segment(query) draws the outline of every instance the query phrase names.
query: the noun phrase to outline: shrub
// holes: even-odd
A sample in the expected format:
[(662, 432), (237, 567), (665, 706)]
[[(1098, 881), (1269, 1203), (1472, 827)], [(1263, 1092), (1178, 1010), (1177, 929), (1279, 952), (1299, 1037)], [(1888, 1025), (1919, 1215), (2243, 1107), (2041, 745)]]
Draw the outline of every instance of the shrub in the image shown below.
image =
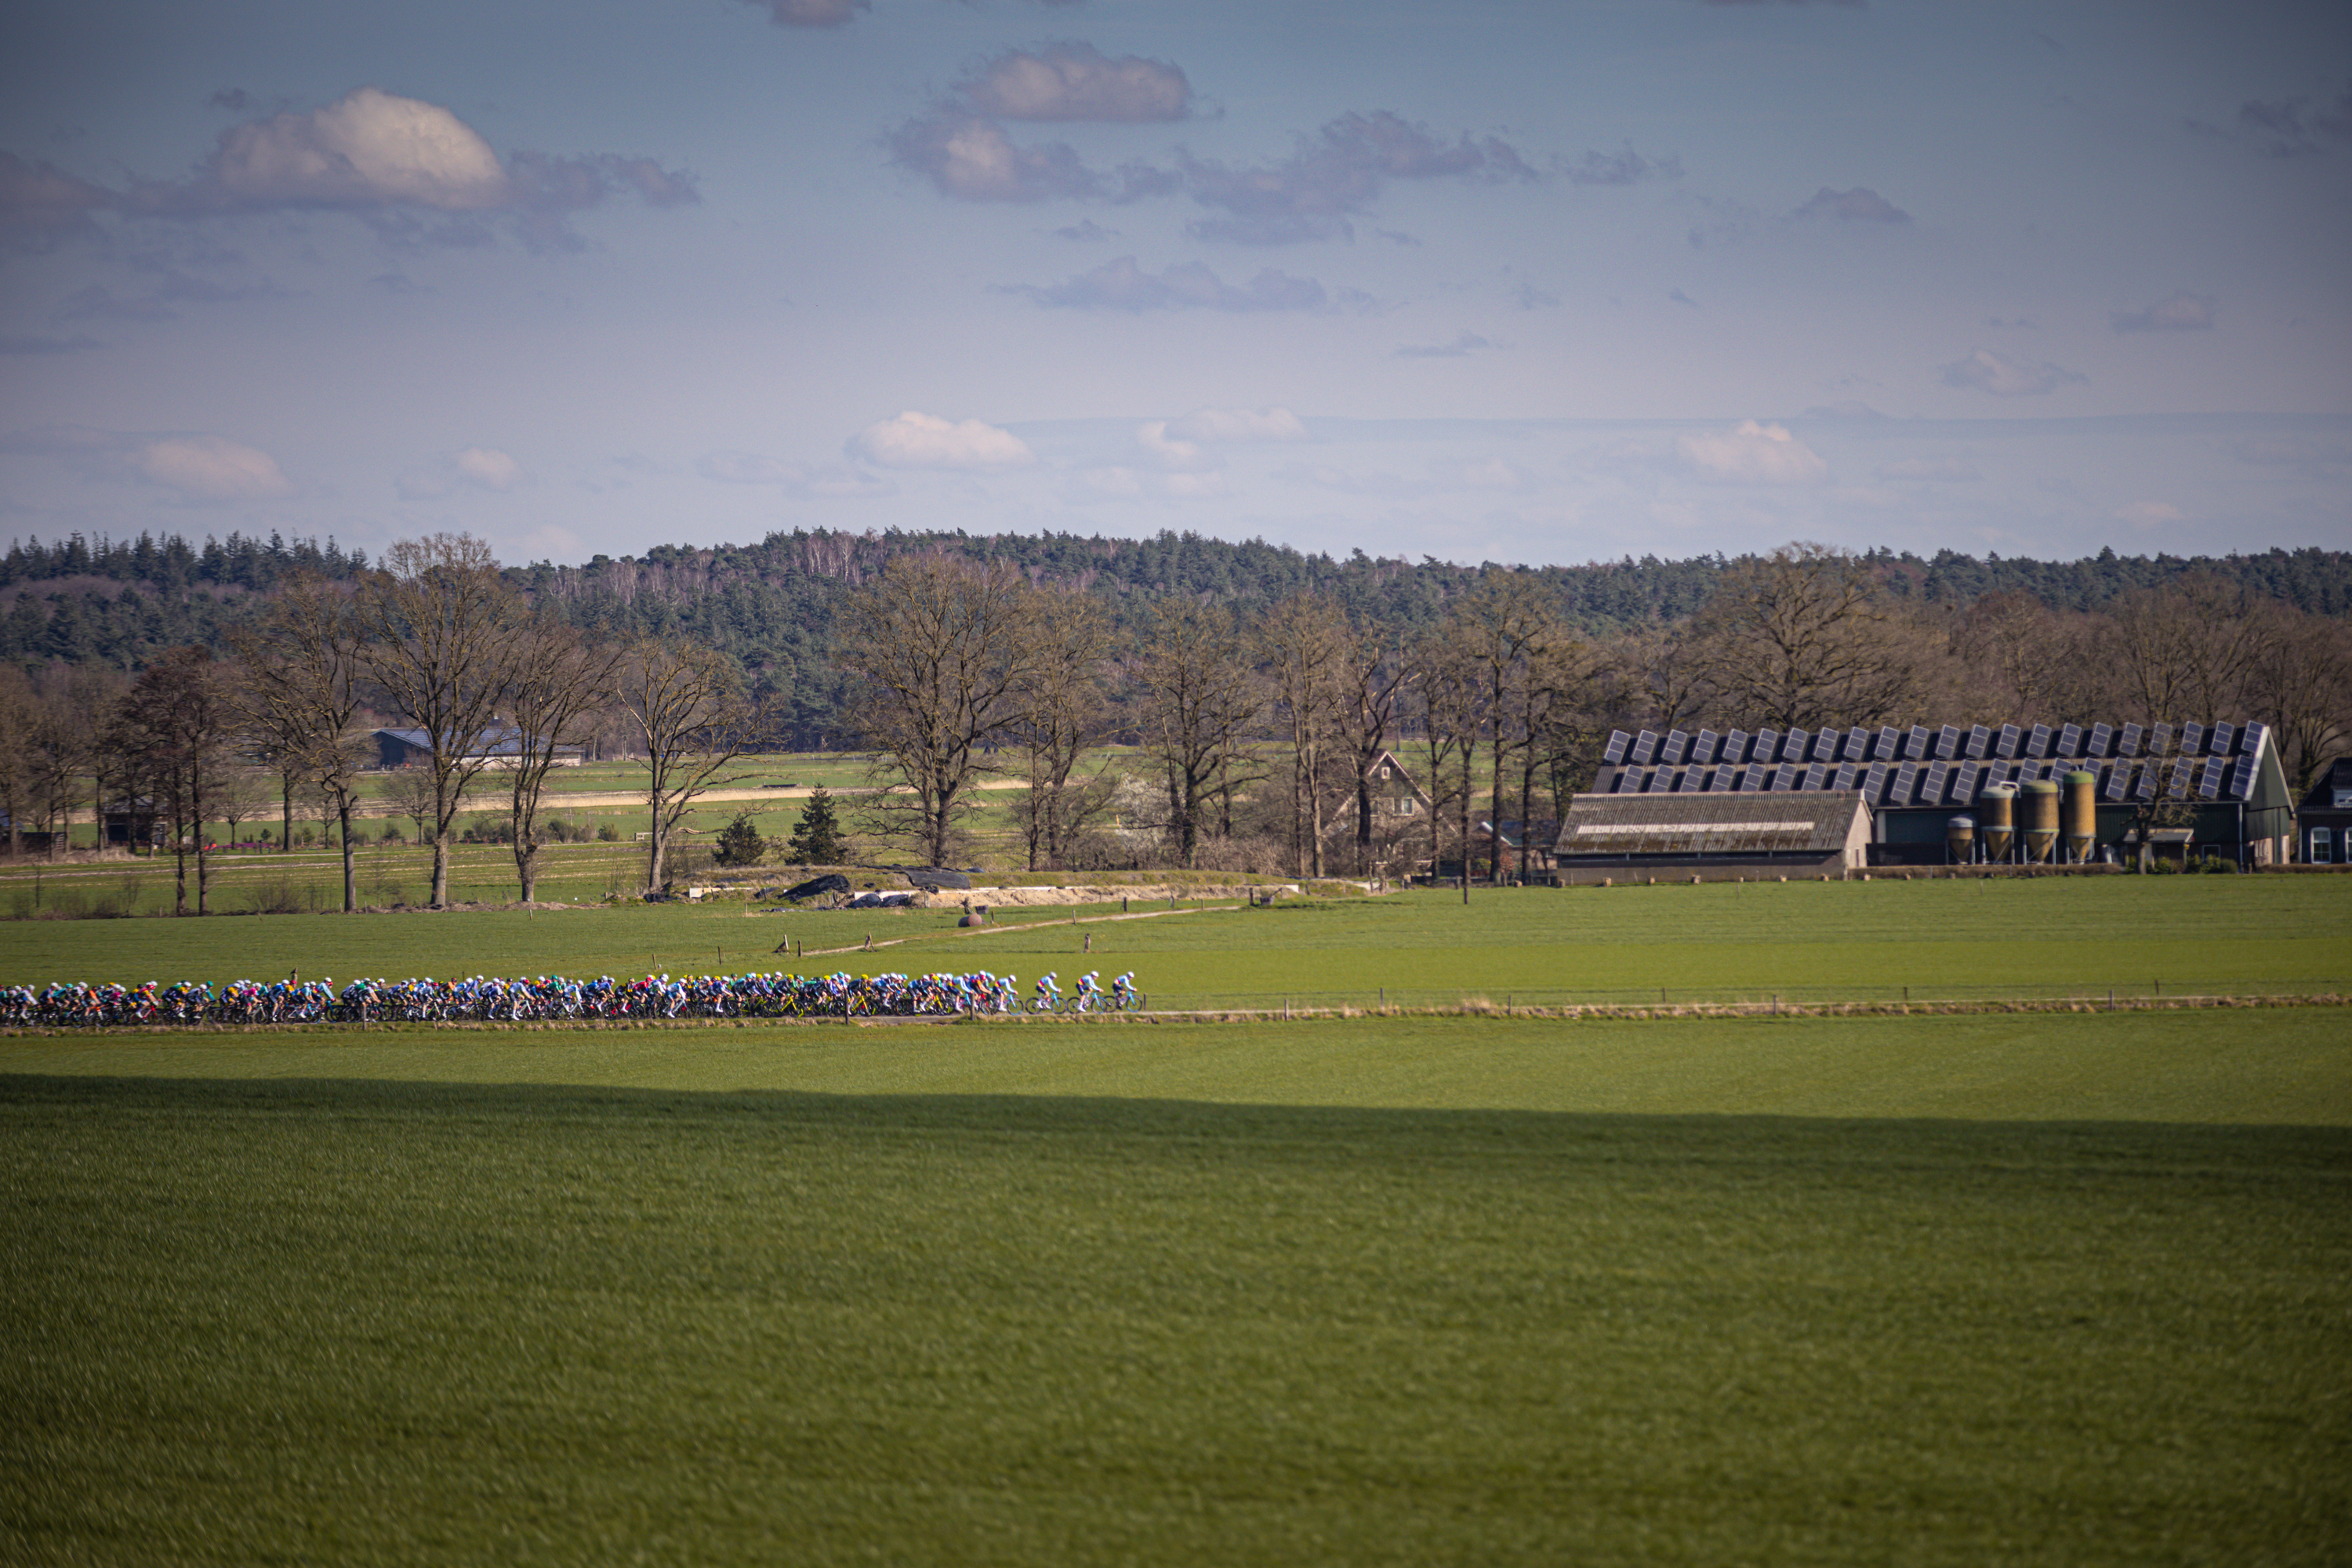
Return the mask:
[(617, 829), (613, 824), (607, 823), (598, 826), (594, 835), (598, 841), (609, 843), (617, 842), (620, 837)]
[(744, 811), (737, 814), (717, 837), (712, 853), (715, 863), (723, 867), (741, 868), (757, 866), (765, 858), (771, 846), (760, 833), (751, 813)]

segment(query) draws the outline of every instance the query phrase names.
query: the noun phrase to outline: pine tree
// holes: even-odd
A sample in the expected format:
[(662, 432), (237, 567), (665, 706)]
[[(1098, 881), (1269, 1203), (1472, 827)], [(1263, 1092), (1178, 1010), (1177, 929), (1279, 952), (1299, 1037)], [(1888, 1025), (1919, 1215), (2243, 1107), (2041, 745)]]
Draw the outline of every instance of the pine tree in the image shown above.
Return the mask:
[(713, 858), (719, 865), (731, 868), (755, 867), (764, 858), (771, 846), (760, 833), (750, 811), (738, 814), (719, 834), (714, 845)]
[(822, 785), (814, 788), (789, 838), (791, 863), (801, 865), (824, 865), (840, 864), (845, 853), (836, 813), (826, 791)]

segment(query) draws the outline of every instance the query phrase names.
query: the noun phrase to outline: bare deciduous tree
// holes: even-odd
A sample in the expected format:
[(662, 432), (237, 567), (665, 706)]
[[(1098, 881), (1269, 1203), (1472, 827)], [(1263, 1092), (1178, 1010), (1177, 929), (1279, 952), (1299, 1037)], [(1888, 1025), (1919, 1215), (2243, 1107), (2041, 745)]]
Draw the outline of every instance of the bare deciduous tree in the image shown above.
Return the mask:
[(509, 693), (524, 627), (518, 597), (504, 581), (488, 544), (467, 534), (437, 534), (394, 543), (383, 555), (381, 568), (363, 584), (358, 601), (367, 672), (402, 713), (426, 734), (434, 785), (432, 905), (446, 906), (450, 830), (466, 786), (489, 763), (482, 741)]
[(646, 886), (649, 892), (667, 886), (668, 850), (699, 795), (724, 783), (723, 769), (753, 744), (755, 711), (733, 662), (714, 650), (689, 644), (650, 639), (631, 648), (619, 671), (619, 693), (646, 752), (647, 801), (652, 822)]
[(2352, 627), (2340, 619), (2309, 615), (2275, 602), (2260, 611), (2272, 622), (2246, 672), (2251, 715), (2273, 727), (2281, 761), (2292, 792), (2297, 799), (2315, 786), (2335, 756), (2342, 753), (2352, 732)]
[(1004, 563), (976, 565), (941, 554), (895, 557), (872, 584), (847, 597), (838, 629), (843, 662), (865, 688), (864, 728), (879, 753), (879, 773), (900, 787), (869, 795), (861, 813), (877, 833), (911, 842), (935, 866), (947, 864), (961, 839), (971, 791), (989, 766), (983, 745), (1013, 721), (1041, 658), (1038, 595), (1014, 569)]
[[(284, 584), (266, 616), (232, 635), (245, 670), (239, 700), (248, 732), (258, 735), (281, 781), (285, 849), (293, 847), (294, 796), (297, 784), (315, 788), (341, 827), (343, 911), (358, 909), (352, 820), (360, 792), (359, 774), (367, 761), (365, 737), (360, 733), (364, 628), (351, 600), (331, 584), (303, 576)], [(417, 812), (419, 837), (430, 803)]]
[(1800, 542), (1734, 566), (1692, 622), (1688, 636), (1721, 711), (1737, 721), (1785, 728), (1874, 725), (1916, 717), (1923, 695), (1919, 641), (1901, 621), (1861, 559), (1842, 549)]
[(1025, 842), (1029, 869), (1063, 868), (1075, 841), (1107, 807), (1115, 785), (1105, 772), (1074, 784), (1071, 779), (1086, 749), (1099, 744), (1108, 733), (1100, 668), (1113, 641), (1108, 618), (1097, 602), (1076, 594), (1045, 592), (1035, 596), (1031, 621), (1032, 655), (1027, 674), (1013, 689), (1014, 715), (1006, 731), (1020, 755), (1027, 790), (1015, 810)]
[(1143, 695), (1142, 731), (1144, 748), (1164, 772), (1171, 829), (1180, 858), (1188, 869), (1196, 864), (1204, 813), (1212, 797), (1236, 790), (1262, 774), (1242, 750), (1264, 707), (1254, 671), (1241, 656), (1239, 626), (1231, 609), (1171, 599), (1160, 605), (1150, 639), (1135, 656), (1131, 672)]
[[(1459, 657), (1473, 662), (1484, 688), (1474, 711), (1483, 722), (1454, 738), (1467, 761), (1483, 731), (1488, 746), (1490, 814), (1500, 814), (1505, 805), (1504, 778), (1508, 757), (1527, 743), (1529, 664), (1559, 635), (1553, 599), (1538, 578), (1527, 573), (1489, 570), (1472, 589), (1448, 607), (1440, 633)], [(1499, 880), (1502, 848), (1499, 831), (1490, 837), (1488, 879)], [(1472, 799), (1466, 789), (1461, 804), (1467, 879)]]
[(2248, 675), (2263, 658), (2274, 625), (2244, 590), (2210, 576), (2193, 574), (2161, 586), (2124, 595), (2110, 608), (2095, 643), (2095, 658), (2110, 683), (2111, 705), (2125, 716), (2148, 724), (2188, 717), (2208, 721), (2243, 710)]
[(1276, 713), (1286, 729), (1290, 752), (1289, 826), (1295, 874), (1319, 878), (1324, 875), (1324, 816), (1332, 767), (1348, 754), (1340, 725), (1356, 693), (1350, 658), (1352, 638), (1344, 615), (1333, 600), (1304, 593), (1284, 600), (1270, 611), (1257, 630), (1258, 655), (1267, 670)]
[(174, 913), (187, 913), (187, 865), (193, 852), (197, 872), (196, 914), (209, 913), (209, 847), (203, 828), (215, 806), (219, 777), (232, 765), (227, 748), (237, 717), (225, 677), (208, 648), (197, 646), (173, 650), (148, 665), (117, 710), (112, 748), (136, 761), (144, 782), (149, 785), (158, 815), (169, 822), (175, 859)]
[(1363, 626), (1350, 626), (1343, 658), (1346, 697), (1339, 721), (1351, 764), (1354, 802), (1355, 870), (1360, 876), (1373, 869), (1378, 861), (1378, 824), (1372, 773), (1380, 759), (1401, 737), (1406, 700), (1412, 677), (1412, 665), (1402, 649), (1379, 641)]
[(519, 645), (509, 698), (510, 721), (501, 743), (509, 747), (507, 780), (512, 841), (521, 900), (534, 901), (541, 834), (538, 817), (547, 777), (566, 748), (586, 745), (584, 720), (608, 698), (624, 650), (592, 647), (573, 630), (544, 617), (531, 621)]

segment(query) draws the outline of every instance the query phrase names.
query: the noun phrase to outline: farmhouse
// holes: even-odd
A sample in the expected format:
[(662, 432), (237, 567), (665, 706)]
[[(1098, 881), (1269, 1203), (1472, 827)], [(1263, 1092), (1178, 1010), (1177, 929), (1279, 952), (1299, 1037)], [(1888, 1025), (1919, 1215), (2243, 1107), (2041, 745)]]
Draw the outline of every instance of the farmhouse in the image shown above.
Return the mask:
[(2352, 757), (2335, 760), (2317, 785), (2303, 799), (2297, 814), (2305, 858), (2312, 864), (2352, 864)]
[[(1713, 795), (1857, 790), (1871, 809), (1873, 864), (1943, 864), (1954, 857), (1953, 816), (1990, 817), (2071, 789), (2080, 804), (2084, 831), (2069, 828), (2042, 858), (2059, 862), (2111, 858), (2145, 804), (2168, 800), (2197, 847), (2253, 866), (2285, 860), (2294, 847), (2294, 807), (2271, 732), (2262, 723), (2036, 725), (1848, 729), (1612, 732), (1595, 784), (1595, 794), (1609, 795)], [(1995, 858), (2022, 858), (2030, 849), (2022, 821)], [(1986, 835), (1978, 834), (1966, 853), (1986, 858)]]
[[(388, 771), (429, 763), (432, 739), (426, 730), (421, 729), (378, 729), (373, 732), (378, 753), (378, 766)], [(514, 768), (524, 748), (521, 734), (515, 727), (494, 724), (478, 731), (462, 760), (465, 765)], [(584, 760), (584, 750), (577, 745), (554, 747), (554, 766), (579, 766)]]
[(1762, 875), (1840, 876), (1866, 865), (1873, 816), (1859, 789), (1700, 794), (1580, 795), (1574, 796), (1554, 842), (1553, 870), (1556, 879), (1569, 886), (1663, 875), (1718, 880)]
[(1402, 762), (1391, 751), (1382, 750), (1364, 770), (1363, 781), (1370, 795), (1375, 816), (1385, 818), (1425, 816), (1432, 808), (1432, 797), (1413, 778)]

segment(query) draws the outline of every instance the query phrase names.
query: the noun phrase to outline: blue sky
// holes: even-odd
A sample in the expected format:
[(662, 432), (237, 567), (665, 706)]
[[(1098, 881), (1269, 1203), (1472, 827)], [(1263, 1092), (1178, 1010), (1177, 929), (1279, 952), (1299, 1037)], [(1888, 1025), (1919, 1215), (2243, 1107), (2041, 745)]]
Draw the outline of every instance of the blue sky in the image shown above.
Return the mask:
[(1795, 539), (2045, 556), (2352, 544), (2352, 10), (2340, 5), (1969, 4), (1251, 4), (1239, 0), (726, 0), (343, 5), (148, 2), (42, 7), (17, 22), (0, 90), (0, 536), (284, 531), (369, 548), (428, 530), (471, 530), (514, 561), (740, 541), (797, 526), (1255, 536), (1316, 550), (1540, 563), (1742, 551)]

